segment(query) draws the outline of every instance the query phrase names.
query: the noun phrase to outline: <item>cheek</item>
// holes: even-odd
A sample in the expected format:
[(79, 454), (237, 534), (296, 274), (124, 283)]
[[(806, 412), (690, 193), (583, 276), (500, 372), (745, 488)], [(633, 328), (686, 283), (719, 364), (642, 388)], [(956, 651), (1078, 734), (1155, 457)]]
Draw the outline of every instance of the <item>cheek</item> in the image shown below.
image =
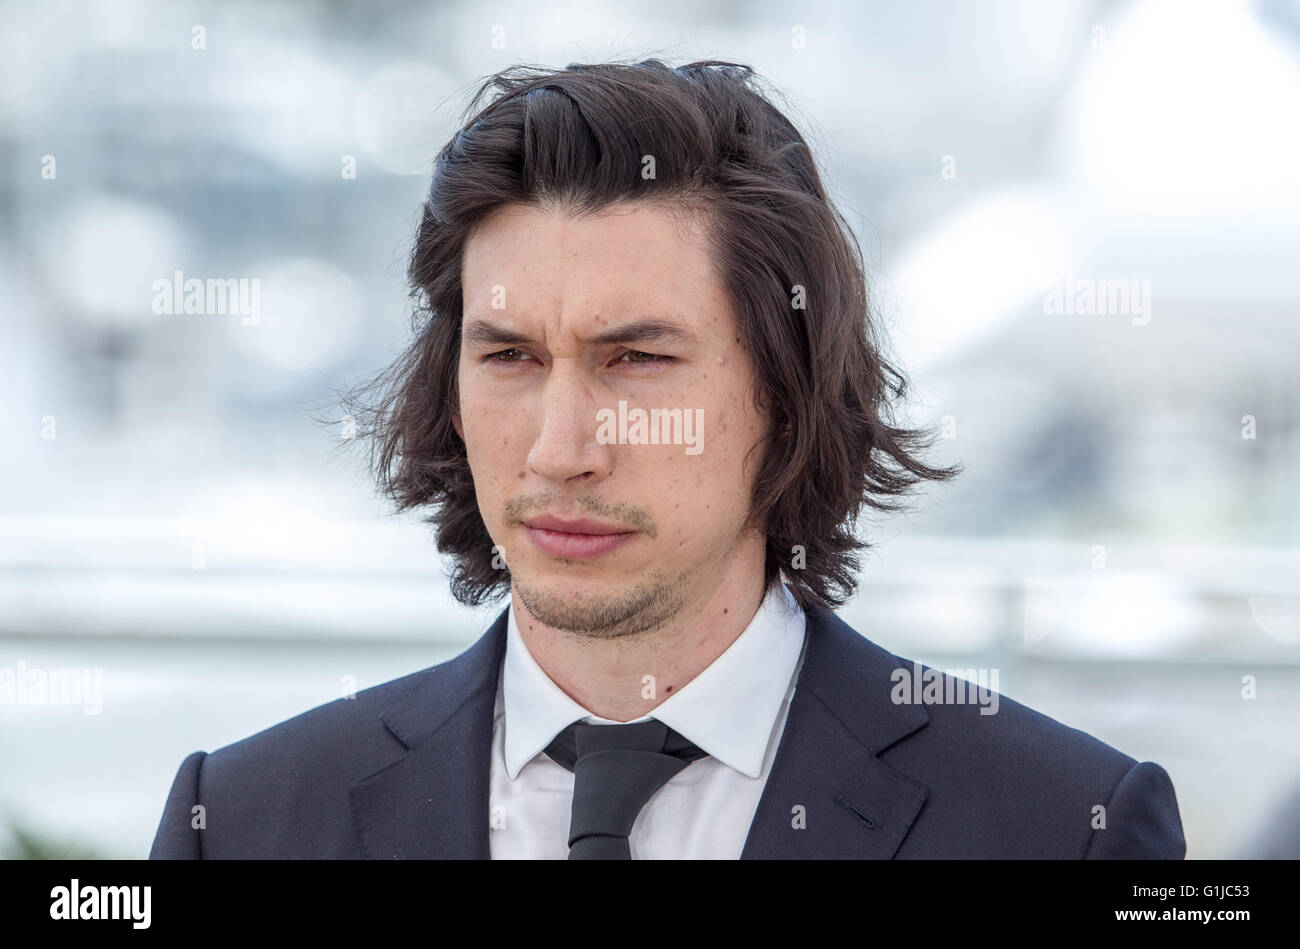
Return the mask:
[(486, 424), (466, 424), (466, 438), (467, 457), (479, 510), (490, 532), (494, 534), (502, 528), (501, 517), (507, 501), (522, 490), (525, 483), (519, 476), (526, 468), (528, 447), (526, 434), (503, 425), (493, 423), (491, 414), (482, 416)]
[(520, 469), (523, 462), (517, 455), (525, 440), (522, 434), (513, 432), (501, 425), (487, 425), (467, 429), (467, 457), (473, 478), (481, 493), (485, 491), (496, 494), (509, 489), (510, 482)]
[(763, 433), (763, 421), (746, 400), (747, 396), (738, 390), (725, 401), (726, 408), (716, 412), (711, 431), (706, 429), (700, 470), (700, 491), (711, 495), (714, 502), (713, 516), (730, 521), (744, 517), (749, 509), (753, 484), (761, 459), (761, 449), (755, 447)]
[(461, 424), (468, 453), (472, 463), (483, 462), (490, 468), (504, 459), (506, 451), (514, 451), (522, 441), (522, 419), (519, 407), (509, 400), (493, 393), (492, 388), (476, 385), (472, 378), (467, 384), (462, 380), (460, 391)]
[(680, 446), (674, 446), (672, 454), (665, 453), (654, 466), (644, 466), (636, 475), (661, 499), (658, 508), (665, 522), (672, 524), (675, 544), (681, 545), (723, 534), (747, 515), (749, 504), (747, 474), (743, 462), (754, 438), (738, 424), (735, 411), (706, 416), (701, 454), (687, 457)]

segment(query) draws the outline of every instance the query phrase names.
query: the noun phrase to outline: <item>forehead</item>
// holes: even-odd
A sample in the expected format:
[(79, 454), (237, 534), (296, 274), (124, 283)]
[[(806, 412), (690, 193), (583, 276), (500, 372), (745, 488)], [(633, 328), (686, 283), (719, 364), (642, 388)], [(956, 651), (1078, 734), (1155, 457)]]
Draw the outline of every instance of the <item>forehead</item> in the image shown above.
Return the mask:
[(702, 218), (646, 204), (621, 204), (594, 215), (578, 215), (521, 205), (500, 207), (485, 218), (467, 241), (462, 263), (463, 306), (465, 315), (525, 317), (565, 315), (575, 319), (595, 313), (610, 317), (672, 313), (697, 325), (728, 308), (730, 300), (716, 272)]

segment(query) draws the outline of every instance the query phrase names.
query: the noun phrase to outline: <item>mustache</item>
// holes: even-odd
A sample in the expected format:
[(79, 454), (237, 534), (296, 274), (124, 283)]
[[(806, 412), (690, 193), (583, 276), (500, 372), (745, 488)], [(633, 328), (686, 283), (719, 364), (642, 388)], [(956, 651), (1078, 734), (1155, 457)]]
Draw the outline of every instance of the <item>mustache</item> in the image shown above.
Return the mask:
[(608, 501), (593, 494), (580, 495), (563, 500), (555, 493), (533, 496), (516, 496), (507, 500), (504, 507), (505, 522), (508, 527), (518, 526), (529, 515), (551, 514), (555, 515), (585, 513), (598, 517), (605, 521), (627, 526), (642, 532), (651, 538), (657, 537), (657, 529), (650, 514), (638, 506)]

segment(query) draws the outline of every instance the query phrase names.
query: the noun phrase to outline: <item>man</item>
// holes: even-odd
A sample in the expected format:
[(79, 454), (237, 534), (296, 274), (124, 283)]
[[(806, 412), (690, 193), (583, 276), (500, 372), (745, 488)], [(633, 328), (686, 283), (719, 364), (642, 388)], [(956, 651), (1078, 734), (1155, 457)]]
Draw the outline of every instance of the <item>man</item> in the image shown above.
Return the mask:
[(909, 486), (954, 475), (917, 459), (922, 432), (892, 426), (889, 411), (905, 384), (875, 346), (859, 254), (798, 132), (756, 89), (747, 67), (709, 61), (674, 69), (651, 62), (506, 72), (485, 83), (501, 91), (440, 152), (409, 270), (424, 318), (411, 348), (386, 376), (377, 406), (360, 406), (380, 483), (401, 509), (429, 506), (457, 598), (470, 605), (508, 591), (511, 601), (480, 640), (454, 660), (323, 706), (211, 754), (195, 752), (180, 767), (153, 848), (152, 857), (520, 858), (1177, 858), (1185, 849), (1174, 790), (1167, 773), (1007, 699), (987, 703), (914, 701), (901, 680), (911, 671), (951, 697), (955, 682), (883, 651), (830, 612), (853, 592), (861, 542), (851, 529), (863, 505), (891, 510)]

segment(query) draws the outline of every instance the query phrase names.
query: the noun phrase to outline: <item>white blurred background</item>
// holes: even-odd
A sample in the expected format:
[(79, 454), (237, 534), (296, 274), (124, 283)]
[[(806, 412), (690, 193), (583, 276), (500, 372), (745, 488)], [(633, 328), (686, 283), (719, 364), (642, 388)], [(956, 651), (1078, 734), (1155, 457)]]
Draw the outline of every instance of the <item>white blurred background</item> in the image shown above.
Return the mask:
[[(966, 476), (920, 496), (914, 513), (871, 523), (861, 593), (840, 615), (883, 647), (938, 667), (998, 667), (1001, 692), (1171, 772), (1192, 859), (1300, 853), (1300, 545), (1300, 1), (1244, 2), (722, 2), (524, 3), (132, 2), (0, 4), (0, 670), (100, 669), (103, 707), (0, 701), (0, 855), (146, 856), (172, 777), (187, 752), (216, 749), (313, 706), (451, 657), (473, 642), (499, 610), (456, 605), (419, 515), (392, 517), (334, 428), (312, 418), (339, 388), (389, 363), (409, 337), (404, 265), (431, 163), (480, 77), (520, 61), (550, 65), (643, 57), (745, 61), (786, 94), (782, 104), (819, 154), (835, 197), (862, 243), (876, 305), (913, 385), (912, 420), (944, 427), (933, 463), (964, 462)], [(188, 276), (261, 280), (259, 316), (156, 314), (153, 281)], [(1131, 309), (1052, 306), (1054, 289), (1134, 287)]]

